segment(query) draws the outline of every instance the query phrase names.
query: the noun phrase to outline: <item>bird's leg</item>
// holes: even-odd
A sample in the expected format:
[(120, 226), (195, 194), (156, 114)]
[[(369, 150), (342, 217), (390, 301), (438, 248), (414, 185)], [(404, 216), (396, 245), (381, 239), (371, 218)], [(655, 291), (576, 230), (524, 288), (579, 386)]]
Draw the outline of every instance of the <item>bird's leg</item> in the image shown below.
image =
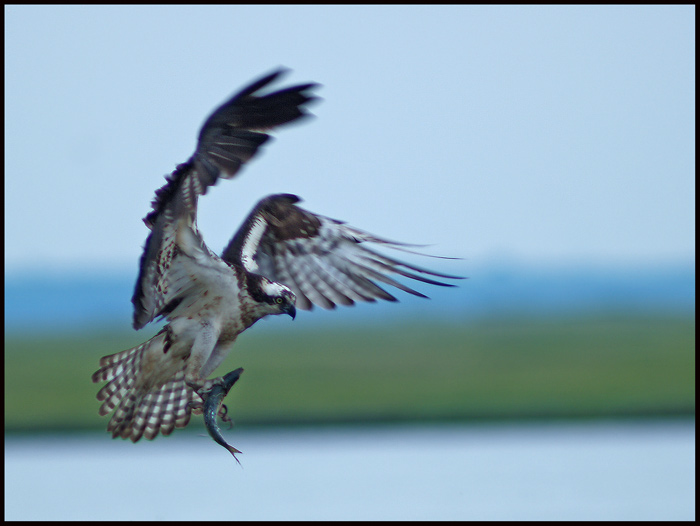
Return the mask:
[[(200, 329), (192, 343), (189, 354), (185, 357), (186, 363), (184, 370), (185, 382), (201, 399), (204, 404), (206, 401), (207, 393), (213, 386), (222, 382), (224, 377), (208, 380), (207, 377), (214, 369), (204, 370), (205, 366), (215, 351), (219, 333), (215, 325), (202, 320)], [(197, 402), (190, 405), (197, 411), (202, 408), (201, 403)]]
[(191, 410), (193, 414), (198, 415), (202, 414), (204, 407), (204, 403), (206, 399), (206, 394), (214, 383), (223, 379), (222, 376), (213, 380), (206, 380), (202, 382), (192, 381), (186, 381), (186, 384), (196, 393), (199, 398), (199, 401), (193, 400), (188, 403), (188, 406)]

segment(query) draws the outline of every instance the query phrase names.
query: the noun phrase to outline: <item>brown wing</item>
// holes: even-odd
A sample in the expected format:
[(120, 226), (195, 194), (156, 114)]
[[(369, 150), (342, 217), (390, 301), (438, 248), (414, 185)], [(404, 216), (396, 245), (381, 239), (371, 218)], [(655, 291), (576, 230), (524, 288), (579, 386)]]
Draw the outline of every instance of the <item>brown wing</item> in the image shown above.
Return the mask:
[(151, 232), (146, 242), (140, 264), (140, 271), (132, 301), (134, 308), (133, 328), (140, 329), (179, 299), (188, 289), (188, 284), (182, 281), (182, 276), (171, 276), (171, 267), (178, 258), (178, 242), (182, 237), (181, 230), (186, 229), (194, 235), (202, 250), (213, 257), (196, 228), (197, 199), (221, 178), (229, 179), (235, 176), (244, 165), (270, 137), (264, 131), (299, 119), (307, 114), (304, 106), (314, 98), (309, 93), (317, 84), (304, 84), (261, 95), (260, 90), (278, 78), (284, 71), (279, 70), (249, 85), (215, 110), (205, 122), (200, 132), (196, 152), (188, 161), (182, 164), (168, 177), (165, 185), (157, 191), (152, 205), (153, 209), (144, 220)]
[(298, 197), (290, 194), (276, 194), (261, 200), (249, 215), (222, 254), (224, 261), (244, 266), (248, 271), (257, 273), (288, 286), (297, 296), (297, 308), (310, 310), (314, 304), (329, 309), (335, 308), (336, 304), (351, 305), (358, 301), (372, 302), (378, 300), (397, 301), (395, 297), (377, 285), (375, 280), (420, 297), (425, 295), (393, 279), (390, 275), (395, 274), (434, 285), (455, 286), (426, 277), (426, 275), (451, 279), (461, 279), (456, 276), (445, 275), (385, 256), (369, 248), (367, 242), (401, 250), (408, 245), (387, 240), (352, 227), (340, 221), (314, 214), (297, 206)]

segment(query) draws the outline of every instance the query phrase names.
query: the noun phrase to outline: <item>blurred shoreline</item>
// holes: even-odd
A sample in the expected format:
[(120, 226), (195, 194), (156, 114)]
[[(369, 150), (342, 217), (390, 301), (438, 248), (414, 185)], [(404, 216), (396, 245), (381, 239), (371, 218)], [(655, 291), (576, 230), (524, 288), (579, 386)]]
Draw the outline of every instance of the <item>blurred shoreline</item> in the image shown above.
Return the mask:
[[(429, 296), (429, 301), (396, 291), (397, 303), (380, 302), (328, 311), (316, 308), (313, 315), (306, 314), (295, 321), (295, 327), (338, 326), (372, 322), (383, 323), (418, 317), (425, 320), (463, 323), (473, 320), (524, 315), (542, 317), (601, 312), (619, 312), (627, 314), (651, 314), (692, 315), (695, 311), (695, 271), (694, 262), (631, 268), (606, 266), (548, 268), (541, 266), (502, 263), (474, 268), (462, 265), (457, 269), (444, 265), (436, 270), (469, 277), (462, 280), (454, 280), (455, 287), (433, 287), (418, 283), (414, 287)], [(18, 334), (28, 330), (34, 333), (45, 331), (66, 333), (91, 328), (129, 329), (131, 324), (131, 298), (135, 277), (134, 272), (68, 272), (64, 271), (39, 275), (17, 272), (5, 276), (5, 332)], [(278, 323), (266, 323), (266, 329), (280, 327)]]

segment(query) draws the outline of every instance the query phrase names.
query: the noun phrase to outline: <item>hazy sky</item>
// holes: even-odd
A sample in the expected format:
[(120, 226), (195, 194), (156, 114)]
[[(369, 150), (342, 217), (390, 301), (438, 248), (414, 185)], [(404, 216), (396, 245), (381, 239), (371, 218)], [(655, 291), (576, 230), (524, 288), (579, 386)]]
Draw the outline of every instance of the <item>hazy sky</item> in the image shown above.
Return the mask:
[(311, 210), (397, 240), (432, 244), (431, 252), (464, 258), (469, 265), (504, 258), (536, 264), (583, 263), (633, 265), (695, 260), (695, 10), (694, 6), (646, 7), (298, 6), (96, 7), (5, 6), (5, 260), (8, 271), (48, 269), (135, 270), (147, 230), (141, 221), (162, 178), (192, 154), (200, 125), (212, 109), (247, 82), (282, 64), (293, 70), (284, 83), (319, 81), (323, 101), (312, 108), (317, 118), (284, 130), (236, 180), (222, 182), (200, 201), (199, 227), (211, 249), (220, 250), (258, 199), (273, 192), (299, 194)]

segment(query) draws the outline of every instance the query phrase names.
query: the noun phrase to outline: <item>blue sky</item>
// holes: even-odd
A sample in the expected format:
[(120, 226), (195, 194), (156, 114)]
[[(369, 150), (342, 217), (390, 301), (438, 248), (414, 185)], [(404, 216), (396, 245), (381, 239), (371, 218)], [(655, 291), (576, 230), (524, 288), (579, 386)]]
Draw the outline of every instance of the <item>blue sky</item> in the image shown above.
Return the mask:
[(468, 266), (506, 259), (537, 265), (587, 264), (633, 266), (695, 261), (695, 6), (520, 7), (426, 6), (191, 6), (161, 7), (5, 6), (5, 271), (135, 271), (147, 230), (141, 221), (162, 178), (192, 154), (200, 125), (212, 109), (248, 81), (282, 64), (292, 69), (285, 83), (317, 81), (323, 101), (312, 108), (317, 118), (279, 132), (275, 141), (236, 180), (222, 182), (200, 201), (199, 227), (211, 249), (220, 250), (258, 199), (271, 193), (290, 192), (302, 196), (308, 209), (397, 240), (431, 244), (430, 252), (464, 258)]

